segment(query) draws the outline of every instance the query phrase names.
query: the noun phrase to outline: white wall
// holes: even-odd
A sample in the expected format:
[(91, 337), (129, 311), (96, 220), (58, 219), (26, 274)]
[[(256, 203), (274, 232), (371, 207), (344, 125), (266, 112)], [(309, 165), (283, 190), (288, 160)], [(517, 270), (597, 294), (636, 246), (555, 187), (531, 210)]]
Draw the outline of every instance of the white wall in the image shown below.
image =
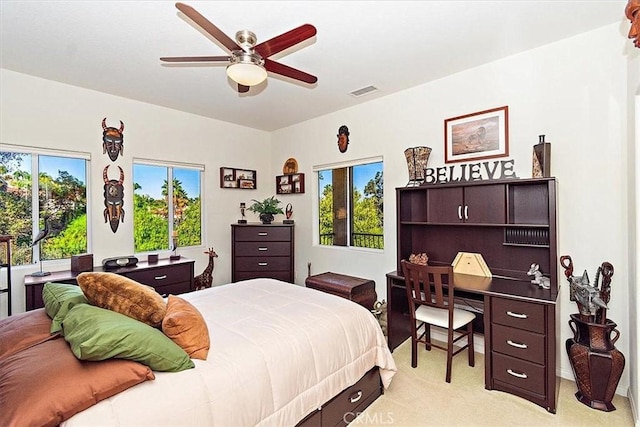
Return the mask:
[[(258, 187), (271, 187), (270, 150), (270, 135), (264, 132), (169, 109), (0, 69), (1, 88), (0, 101), (0, 150), (4, 144), (82, 151), (91, 153), (90, 195), (92, 244), (95, 265), (107, 257), (133, 253), (132, 158), (141, 158), (205, 164), (205, 182), (202, 190), (206, 220), (204, 246), (190, 250), (180, 249), (179, 254), (196, 260), (195, 275), (203, 271), (209, 259), (204, 253), (205, 247), (213, 247), (218, 255), (214, 271), (214, 284), (231, 282), (231, 265), (230, 224), (237, 221), (239, 215), (239, 203), (258, 196), (258, 190), (221, 189), (219, 185), (219, 168), (223, 166), (257, 170)], [(111, 164), (109, 177), (117, 177), (116, 165), (121, 166), (125, 173), (125, 219), (115, 234), (104, 221), (102, 169)], [(118, 126), (121, 119), (124, 123), (124, 154), (113, 163), (102, 151), (102, 132), (101, 121), (105, 116), (110, 126)], [(38, 270), (38, 265), (12, 268), (14, 295), (11, 302), (16, 312), (24, 311), (24, 287), (15, 284), (22, 284), (24, 275)], [(44, 262), (44, 270), (69, 270), (69, 260), (59, 262)], [(168, 253), (160, 253), (160, 257), (168, 257)]]
[[(606, 260), (615, 266), (609, 315), (618, 325), (621, 335), (615, 346), (628, 356), (633, 331), (629, 327), (629, 266), (627, 225), (630, 206), (628, 198), (627, 58), (623, 52), (626, 39), (616, 24), (441, 79), (431, 83), (273, 132), (273, 169), (280, 167), (288, 157), (295, 157), (311, 190), (313, 181), (312, 166), (380, 155), (384, 156), (385, 202), (385, 253), (377, 253), (312, 246), (313, 227), (310, 222), (315, 191), (282, 198), (293, 204), (297, 226), (296, 243), (297, 281), (302, 282), (306, 273), (306, 262), (312, 262), (312, 274), (330, 270), (374, 279), (379, 297), (385, 296), (385, 274), (396, 267), (395, 202), (395, 187), (406, 185), (408, 178), (403, 152), (407, 147), (426, 145), (433, 148), (429, 162), (430, 168), (444, 165), (444, 119), (504, 105), (509, 105), (510, 157), (514, 159), (518, 176), (524, 178), (531, 177), (532, 146), (538, 142), (538, 135), (545, 134), (552, 147), (551, 171), (558, 181), (559, 202), (558, 255), (571, 255), (577, 272), (587, 269), (593, 281), (597, 267)], [(567, 320), (578, 308), (569, 300), (568, 287), (562, 270), (558, 264), (561, 289), (558, 300), (558, 345), (559, 375), (574, 379), (564, 347), (564, 341), (572, 336)], [(350, 144), (347, 152), (341, 155), (336, 146), (338, 127), (345, 123), (350, 129)], [(629, 384), (629, 373), (636, 370), (627, 364), (618, 390), (625, 395)]]

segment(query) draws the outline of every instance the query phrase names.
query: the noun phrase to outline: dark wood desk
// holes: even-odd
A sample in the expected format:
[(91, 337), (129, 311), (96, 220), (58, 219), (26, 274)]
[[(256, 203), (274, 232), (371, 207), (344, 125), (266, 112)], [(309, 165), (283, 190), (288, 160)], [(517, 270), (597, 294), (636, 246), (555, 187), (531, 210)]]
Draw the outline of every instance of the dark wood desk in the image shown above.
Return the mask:
[[(156, 263), (149, 263), (145, 261), (141, 261), (135, 266), (112, 269), (105, 269), (101, 266), (94, 266), (93, 272), (108, 272), (123, 275), (139, 282), (153, 287), (159, 293), (163, 295), (189, 292), (193, 290), (194, 266), (194, 260), (183, 258), (177, 260), (161, 259)], [(63, 271), (54, 271), (49, 275), (41, 277), (25, 276), (24, 280), (27, 311), (43, 307), (42, 292), (45, 283), (49, 282), (77, 284), (76, 278), (79, 273), (67, 270)]]
[[(505, 278), (501, 277), (487, 278), (456, 274), (454, 278), (455, 292), (482, 300), (484, 309), (485, 389), (505, 391), (527, 399), (555, 414), (559, 384), (556, 380), (556, 345), (555, 324), (556, 294), (550, 290), (541, 289), (523, 274), (523, 278)], [(388, 344), (392, 351), (410, 337), (410, 319), (404, 279), (396, 270), (387, 274), (388, 328)]]

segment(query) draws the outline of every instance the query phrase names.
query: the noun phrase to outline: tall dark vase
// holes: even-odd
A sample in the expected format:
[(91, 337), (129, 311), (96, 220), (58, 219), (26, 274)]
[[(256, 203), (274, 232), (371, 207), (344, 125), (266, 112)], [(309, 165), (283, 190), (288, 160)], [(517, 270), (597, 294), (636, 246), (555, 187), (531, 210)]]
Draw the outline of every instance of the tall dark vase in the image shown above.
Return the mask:
[(578, 389), (575, 395), (580, 402), (592, 408), (608, 412), (617, 409), (611, 402), (613, 398), (625, 364), (625, 359), (623, 354), (615, 348), (614, 344), (619, 337), (619, 332), (616, 328), (616, 324), (608, 318), (605, 324), (594, 323), (581, 320), (579, 314), (571, 314), (569, 324), (575, 336), (566, 341), (566, 348), (576, 381)]

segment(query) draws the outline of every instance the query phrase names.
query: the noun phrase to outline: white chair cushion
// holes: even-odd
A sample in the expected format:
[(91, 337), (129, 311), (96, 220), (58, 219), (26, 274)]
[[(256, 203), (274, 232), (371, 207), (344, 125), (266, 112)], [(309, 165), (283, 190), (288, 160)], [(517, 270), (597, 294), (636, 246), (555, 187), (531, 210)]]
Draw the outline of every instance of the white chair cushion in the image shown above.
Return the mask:
[[(426, 323), (444, 328), (448, 327), (448, 309), (439, 309), (432, 307), (421, 305), (416, 310), (416, 319)], [(475, 319), (475, 314), (465, 310), (454, 308), (453, 315), (453, 328), (457, 329), (467, 324)]]

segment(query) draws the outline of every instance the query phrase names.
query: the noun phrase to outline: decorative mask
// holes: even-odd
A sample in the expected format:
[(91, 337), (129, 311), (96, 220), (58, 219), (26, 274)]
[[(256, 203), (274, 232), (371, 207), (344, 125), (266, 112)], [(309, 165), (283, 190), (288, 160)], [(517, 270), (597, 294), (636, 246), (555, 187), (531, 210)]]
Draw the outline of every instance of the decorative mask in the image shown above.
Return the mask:
[(347, 150), (349, 142), (349, 137), (350, 133), (347, 126), (343, 125), (339, 128), (337, 137), (338, 137), (338, 145), (339, 151), (344, 154)]
[(123, 137), (124, 125), (122, 121), (120, 121), (120, 128), (108, 127), (106, 125), (106, 117), (102, 120), (103, 136), (103, 154), (107, 153), (111, 161), (116, 161), (117, 157), (122, 154), (124, 149), (123, 144), (124, 144)]
[(105, 207), (104, 214), (105, 224), (108, 220), (111, 230), (115, 233), (117, 230), (119, 222), (124, 222), (124, 216), (125, 212), (123, 208), (124, 186), (123, 188), (124, 177), (124, 173), (121, 167), (118, 166), (120, 173), (119, 180), (108, 180), (108, 172), (109, 164), (103, 169), (104, 193), (104, 201)]

